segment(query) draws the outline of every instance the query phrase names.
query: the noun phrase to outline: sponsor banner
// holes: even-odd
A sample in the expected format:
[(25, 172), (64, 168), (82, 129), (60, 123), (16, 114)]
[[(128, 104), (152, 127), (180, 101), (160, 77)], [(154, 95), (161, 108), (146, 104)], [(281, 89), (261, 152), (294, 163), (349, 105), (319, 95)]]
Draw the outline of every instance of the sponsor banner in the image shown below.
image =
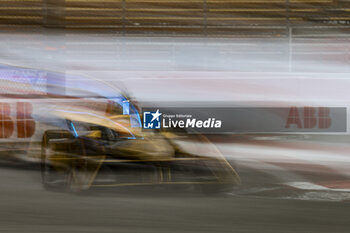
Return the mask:
[(143, 130), (156, 129), (170, 129), (178, 131), (185, 131), (189, 133), (284, 133), (347, 133), (347, 112), (345, 107), (314, 107), (308, 106), (306, 107), (287, 107), (283, 108), (265, 107), (254, 108), (234, 107), (202, 108), (190, 107), (179, 107), (143, 108)]

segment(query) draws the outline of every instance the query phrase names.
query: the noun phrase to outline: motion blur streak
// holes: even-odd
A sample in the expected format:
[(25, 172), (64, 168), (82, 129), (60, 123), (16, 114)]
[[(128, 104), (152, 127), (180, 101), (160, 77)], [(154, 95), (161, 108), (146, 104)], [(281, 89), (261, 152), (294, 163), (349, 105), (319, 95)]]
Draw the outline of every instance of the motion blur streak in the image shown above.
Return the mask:
[[(203, 0), (173, 0), (169, 1), (149, 0), (7, 0), (0, 3), (0, 232), (97, 232), (150, 232), (188, 232), (345, 233), (350, 232), (349, 210), (350, 190), (350, 124), (346, 124), (346, 132), (308, 132), (313, 128), (325, 129), (321, 121), (334, 120), (331, 116), (315, 110), (340, 107), (346, 108), (346, 123), (350, 118), (349, 110), (350, 104), (350, 40), (349, 1), (307, 0)], [(142, 109), (154, 107), (158, 114), (165, 107), (210, 108), (259, 107), (299, 109), (301, 114), (290, 114), (281, 127), (289, 127), (288, 120), (291, 116), (295, 132), (211, 133), (200, 134), (186, 129), (142, 129), (145, 117)], [(257, 126), (264, 123), (257, 121), (251, 124)], [(151, 122), (158, 117), (154, 112)], [(313, 114), (306, 114), (306, 108)]]

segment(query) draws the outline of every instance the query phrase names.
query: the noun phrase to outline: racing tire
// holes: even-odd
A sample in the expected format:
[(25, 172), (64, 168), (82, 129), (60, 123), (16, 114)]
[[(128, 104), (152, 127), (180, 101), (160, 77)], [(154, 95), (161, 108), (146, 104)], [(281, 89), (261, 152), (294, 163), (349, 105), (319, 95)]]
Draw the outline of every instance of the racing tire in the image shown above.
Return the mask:
[(67, 185), (67, 180), (69, 173), (69, 166), (66, 164), (60, 164), (58, 161), (55, 165), (52, 161), (52, 157), (56, 156), (58, 153), (57, 149), (58, 141), (63, 142), (61, 141), (72, 139), (73, 135), (69, 131), (63, 130), (49, 130), (44, 133), (42, 138), (41, 151), (41, 173), (42, 181), (44, 188), (49, 189), (47, 190), (61, 191), (65, 189)]

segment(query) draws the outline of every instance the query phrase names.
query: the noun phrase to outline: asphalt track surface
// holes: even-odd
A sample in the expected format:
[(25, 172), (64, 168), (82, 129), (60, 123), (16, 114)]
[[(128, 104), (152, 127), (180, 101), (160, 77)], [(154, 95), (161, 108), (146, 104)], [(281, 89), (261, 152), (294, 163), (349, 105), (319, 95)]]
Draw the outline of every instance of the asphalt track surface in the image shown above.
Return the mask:
[[(244, 192), (240, 192), (216, 196), (205, 196), (197, 193), (181, 192), (174, 193), (170, 192), (154, 193), (142, 192), (118, 192), (118, 190), (95, 190), (82, 194), (74, 194), (48, 191), (43, 188), (40, 182), (40, 172), (34, 167), (30, 169), (10, 167), (1, 167), (0, 214), (0, 232), (99, 232), (209, 232), (266, 232), (270, 233), (301, 232), (309, 233), (314, 232), (349, 232), (350, 228), (349, 214), (350, 204), (347, 200), (339, 201), (297, 200), (283, 195), (290, 194), (288, 190), (281, 191), (278, 197), (269, 195), (244, 194)], [(264, 178), (260, 175), (251, 171), (241, 169), (241, 175), (243, 174), (246, 180), (250, 179), (259, 182)]]

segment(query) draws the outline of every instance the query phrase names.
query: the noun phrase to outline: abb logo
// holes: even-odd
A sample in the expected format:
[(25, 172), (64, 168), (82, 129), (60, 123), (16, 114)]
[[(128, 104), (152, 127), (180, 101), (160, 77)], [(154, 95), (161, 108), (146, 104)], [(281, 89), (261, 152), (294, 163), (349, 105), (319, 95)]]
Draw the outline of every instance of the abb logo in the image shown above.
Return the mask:
[(291, 107), (289, 111), (289, 112), (285, 128), (290, 128), (291, 125), (296, 125), (298, 129), (299, 128), (309, 129), (317, 127), (320, 129), (326, 129), (330, 128), (331, 124), (331, 119), (329, 115), (330, 113), (330, 109), (326, 107), (321, 107), (317, 108), (313, 107), (304, 107), (302, 116), (301, 116), (297, 107)]
[(9, 103), (0, 103), (0, 138), (8, 138), (12, 136), (15, 130), (15, 125), (17, 129), (17, 138), (28, 138), (33, 136), (35, 132), (35, 122), (32, 116), (32, 107), (31, 103), (25, 102), (16, 102), (16, 117), (14, 120), (11, 116), (11, 108)]

